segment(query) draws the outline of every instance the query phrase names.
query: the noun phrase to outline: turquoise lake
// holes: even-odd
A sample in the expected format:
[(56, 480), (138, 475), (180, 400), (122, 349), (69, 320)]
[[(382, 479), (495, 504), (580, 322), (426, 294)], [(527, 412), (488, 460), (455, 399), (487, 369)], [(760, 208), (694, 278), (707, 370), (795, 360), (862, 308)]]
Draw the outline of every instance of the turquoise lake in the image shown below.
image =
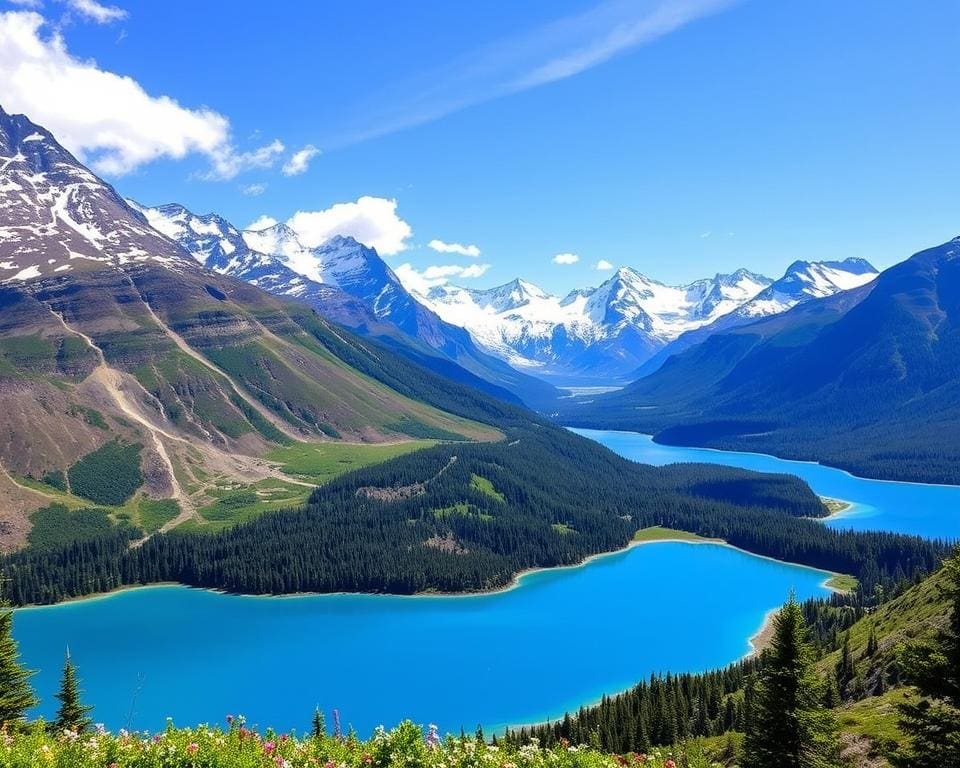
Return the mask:
[(960, 486), (944, 486), (865, 479), (856, 477), (844, 471), (815, 463), (780, 459), (768, 455), (662, 445), (655, 443), (649, 435), (628, 432), (582, 429), (572, 429), (576, 433), (595, 440), (628, 459), (644, 463), (658, 465), (681, 462), (694, 462), (729, 465), (756, 471), (794, 474), (805, 480), (815, 492), (822, 496), (848, 501), (855, 504), (850, 510), (825, 522), (832, 527), (862, 530), (881, 530), (920, 535), (929, 538), (960, 539)]
[(18, 609), (14, 627), (26, 664), (39, 672), (33, 681), (44, 705), (37, 711), (50, 717), (66, 645), (79, 668), (87, 701), (96, 705), (94, 720), (115, 728), (158, 730), (172, 713), (182, 725), (222, 721), (227, 714), (244, 714), (250, 724), (307, 730), (314, 707), (337, 710), (365, 736), (378, 724), (392, 725), (407, 717), (454, 732), (538, 721), (628, 687), (656, 671), (697, 671), (721, 666), (746, 654), (766, 612), (781, 605), (792, 587), (800, 599), (826, 594), (823, 572), (771, 561), (715, 544), (657, 543), (598, 558), (581, 567), (527, 574), (513, 590), (480, 596), (432, 597), (341, 595), (270, 598), (234, 596), (172, 586), (150, 587), (60, 606)]

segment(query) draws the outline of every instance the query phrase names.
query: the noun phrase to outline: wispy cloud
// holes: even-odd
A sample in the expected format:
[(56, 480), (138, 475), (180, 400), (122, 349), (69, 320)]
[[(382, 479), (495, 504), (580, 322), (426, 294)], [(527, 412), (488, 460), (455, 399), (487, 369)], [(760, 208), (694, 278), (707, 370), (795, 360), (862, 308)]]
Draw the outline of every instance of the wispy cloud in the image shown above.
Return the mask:
[(406, 82), (392, 84), (388, 92), (382, 92), (357, 107), (351, 122), (323, 143), (329, 147), (343, 146), (433, 121), (470, 106), (574, 76), (669, 34), (693, 22), (731, 7), (741, 0), (603, 0), (586, 11), (553, 20), (524, 34), (500, 40), (470, 51), (432, 71), (425, 72)]
[(311, 160), (322, 152), (319, 149), (309, 144), (301, 149), (296, 151), (282, 167), (282, 172), (284, 175), (291, 176), (302, 174), (308, 170)]
[(477, 245), (473, 244), (468, 245), (455, 242), (450, 243), (437, 239), (433, 239), (427, 244), (429, 248), (440, 253), (452, 253), (475, 258), (481, 256), (481, 250)]
[(267, 187), (266, 183), (250, 183), (252, 184), (245, 185), (240, 188), (241, 193), (248, 196), (258, 196), (262, 194), (266, 191)]
[(447, 283), (451, 278), (462, 279), (472, 279), (482, 277), (490, 268), (491, 264), (474, 264), (464, 267), (457, 265), (431, 265), (422, 270), (418, 270), (409, 263), (403, 263), (394, 270), (397, 276), (406, 288), (420, 294), (425, 294), (433, 287)]
[(66, 4), (72, 9), (84, 17), (99, 24), (105, 24), (124, 19), (128, 14), (126, 10), (115, 6), (108, 6), (94, 0), (66, 0)]

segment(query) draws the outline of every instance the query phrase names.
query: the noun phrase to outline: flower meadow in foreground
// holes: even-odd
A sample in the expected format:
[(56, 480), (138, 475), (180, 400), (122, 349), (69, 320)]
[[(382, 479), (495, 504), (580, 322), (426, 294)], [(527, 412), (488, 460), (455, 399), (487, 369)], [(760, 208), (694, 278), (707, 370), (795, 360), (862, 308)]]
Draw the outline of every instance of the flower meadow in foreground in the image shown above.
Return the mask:
[(491, 745), (472, 737), (440, 737), (435, 725), (426, 730), (408, 721), (389, 731), (379, 728), (370, 740), (362, 741), (353, 736), (339, 737), (319, 733), (305, 738), (268, 731), (262, 734), (247, 728), (241, 718), (231, 718), (226, 728), (203, 726), (187, 730), (171, 727), (160, 733), (108, 733), (101, 727), (81, 735), (67, 730), (54, 735), (41, 723), (0, 735), (0, 768), (254, 768), (627, 768), (634, 765), (646, 768), (710, 768), (710, 763), (659, 752), (648, 755), (608, 755), (584, 746), (560, 745), (546, 750), (534, 744), (518, 747)]

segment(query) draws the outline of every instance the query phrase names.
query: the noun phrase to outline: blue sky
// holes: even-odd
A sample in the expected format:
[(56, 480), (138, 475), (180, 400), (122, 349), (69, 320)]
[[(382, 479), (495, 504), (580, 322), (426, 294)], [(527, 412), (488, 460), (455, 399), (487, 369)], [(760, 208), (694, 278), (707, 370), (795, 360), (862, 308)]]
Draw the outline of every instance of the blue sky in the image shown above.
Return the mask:
[[(603, 280), (597, 262), (634, 266), (655, 279), (676, 283), (743, 266), (776, 276), (794, 259), (868, 258), (881, 268), (960, 233), (959, 60), (955, 43), (960, 7), (954, 0), (848, 0), (529, 0), (523, 3), (378, 2), (123, 2), (112, 7), (89, 0), (0, 0), (0, 72), (0, 105), (44, 122), (126, 194), (148, 204), (177, 200), (198, 212), (217, 211), (241, 227), (264, 215), (286, 221), (299, 210), (309, 238), (341, 228), (367, 234), (411, 280), (431, 276), (480, 287), (523, 276), (557, 293)], [(433, 240), (476, 246), (479, 256), (429, 248)], [(30, 79), (31, 66), (51, 69), (47, 81)], [(576, 254), (576, 263), (554, 264), (556, 254)]]

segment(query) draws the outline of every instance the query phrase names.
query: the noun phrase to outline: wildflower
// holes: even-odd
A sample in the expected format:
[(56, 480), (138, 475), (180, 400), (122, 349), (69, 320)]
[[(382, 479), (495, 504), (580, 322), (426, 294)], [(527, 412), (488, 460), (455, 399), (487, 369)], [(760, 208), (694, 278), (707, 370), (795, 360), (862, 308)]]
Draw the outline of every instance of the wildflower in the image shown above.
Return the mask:
[(276, 747), (275, 742), (269, 741), (264, 743), (263, 750), (266, 755), (270, 755), (275, 751)]
[(438, 727), (434, 724), (430, 724), (428, 734), (425, 740), (427, 747), (434, 748), (440, 744), (441, 740), (438, 734)]
[(676, 768), (676, 764), (673, 760), (668, 758), (665, 762), (664, 764), (664, 768)]
[(97, 723), (95, 726), (95, 731), (97, 735), (101, 736), (106, 735), (106, 729), (104, 723)]
[(186, 747), (186, 751), (190, 756), (194, 755), (198, 752), (199, 748), (199, 744), (192, 742)]

